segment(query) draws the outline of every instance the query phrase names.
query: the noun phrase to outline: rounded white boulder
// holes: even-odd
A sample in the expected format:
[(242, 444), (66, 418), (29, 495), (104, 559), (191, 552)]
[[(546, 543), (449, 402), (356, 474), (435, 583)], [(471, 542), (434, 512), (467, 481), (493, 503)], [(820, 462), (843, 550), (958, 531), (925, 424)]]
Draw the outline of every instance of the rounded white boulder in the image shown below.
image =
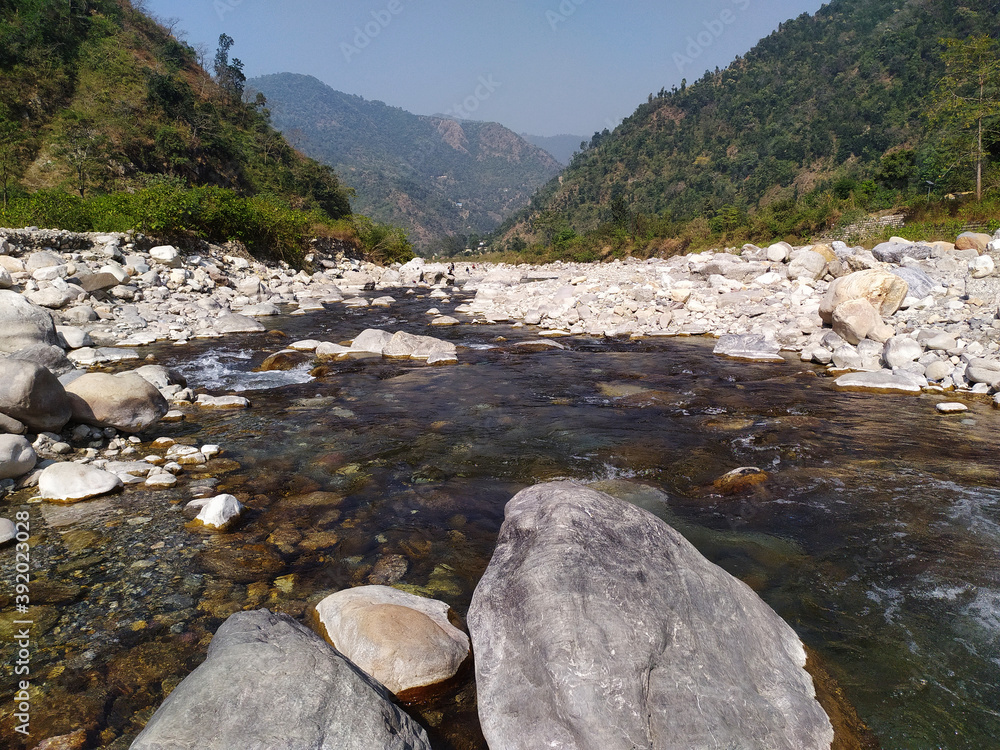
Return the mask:
[(37, 461), (37, 456), (33, 448), (27, 439), (20, 435), (0, 435), (0, 479), (6, 479), (20, 477), (33, 469)]
[(110, 493), (122, 487), (122, 481), (117, 475), (89, 466), (73, 463), (56, 463), (49, 466), (40, 474), (38, 486), (41, 498), (59, 503), (72, 503)]

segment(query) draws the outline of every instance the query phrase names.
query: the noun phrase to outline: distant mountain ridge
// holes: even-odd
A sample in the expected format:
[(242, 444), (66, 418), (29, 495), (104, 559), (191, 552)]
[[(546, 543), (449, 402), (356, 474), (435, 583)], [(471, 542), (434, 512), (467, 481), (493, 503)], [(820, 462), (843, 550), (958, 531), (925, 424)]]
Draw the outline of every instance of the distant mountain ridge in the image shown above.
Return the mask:
[[(801, 197), (826, 193), (848, 196), (906, 187), (917, 192), (930, 180), (943, 190), (969, 190), (969, 173), (954, 169), (929, 140), (926, 125), (927, 98), (942, 73), (941, 38), (965, 39), (978, 33), (1000, 38), (1000, 2), (985, 0), (832, 0), (813, 15), (805, 14), (787, 22), (726, 68), (709, 73), (693, 84), (653, 94), (612, 132), (596, 133), (563, 174), (534, 196), (530, 207), (506, 222), (499, 234), (509, 240), (527, 238), (529, 243), (546, 237), (619, 228), (626, 233), (663, 225), (665, 233), (696, 218), (718, 233), (749, 224), (767, 208), (788, 215)], [(825, 216), (815, 216), (808, 226), (785, 227), (776, 222), (771, 233), (822, 231)], [(1000, 160), (1000, 141), (985, 145)]]
[(553, 136), (540, 136), (521, 133), (521, 137), (551, 154), (561, 164), (565, 166), (569, 164), (574, 154), (581, 150), (581, 144), (588, 141), (587, 137), (577, 135), (561, 134)]
[(499, 124), (414, 115), (402, 109), (334, 90), (314, 77), (287, 72), (254, 78), (247, 87), (265, 94), (274, 124), (300, 151), (334, 168), (346, 184), (355, 190), (354, 209), (381, 221), (406, 227), (415, 245), (424, 250), (432, 249), (443, 240), (493, 231), (507, 216), (525, 206), (533, 193), (562, 170), (560, 165), (551, 155)]

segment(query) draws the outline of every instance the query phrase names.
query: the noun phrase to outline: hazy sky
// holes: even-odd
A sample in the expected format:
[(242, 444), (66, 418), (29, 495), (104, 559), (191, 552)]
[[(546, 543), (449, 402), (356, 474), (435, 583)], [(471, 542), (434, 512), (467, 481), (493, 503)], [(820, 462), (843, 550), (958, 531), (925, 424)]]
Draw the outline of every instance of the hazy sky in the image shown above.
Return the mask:
[(708, 69), (724, 67), (787, 19), (818, 10), (822, 0), (630, 0), (624, 3), (607, 0), (359, 0), (145, 0), (147, 9), (161, 19), (176, 19), (176, 31), (193, 46), (204, 45), (212, 56), (223, 31), (236, 40), (231, 55), (243, 61), (248, 77), (279, 72), (311, 74), (336, 89), (423, 114), (447, 113), (472, 119), (495, 120), (519, 132), (541, 135), (568, 133), (585, 136), (619, 123), (653, 92), (699, 78)]

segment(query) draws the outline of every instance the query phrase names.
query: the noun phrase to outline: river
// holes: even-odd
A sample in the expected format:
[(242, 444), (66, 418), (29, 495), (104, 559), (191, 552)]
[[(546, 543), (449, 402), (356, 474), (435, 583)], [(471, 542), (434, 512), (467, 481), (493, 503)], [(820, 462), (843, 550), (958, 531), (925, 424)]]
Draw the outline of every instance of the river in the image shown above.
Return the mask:
[[(389, 582), (448, 602), (464, 616), (479, 577), (487, 565), (503, 518), (503, 505), (523, 486), (560, 477), (600, 482), (675, 524), (710, 559), (748, 583), (818, 652), (884, 748), (906, 750), (995, 748), (1000, 737), (1000, 411), (974, 401), (965, 415), (940, 416), (934, 406), (945, 398), (838, 394), (829, 379), (790, 356), (784, 364), (742, 364), (711, 355), (711, 341), (560, 339), (565, 351), (522, 351), (514, 345), (536, 334), (504, 325), (428, 329), (426, 310), (435, 301), (407, 298), (389, 309), (351, 310), (333, 305), (326, 313), (268, 320), (285, 335), (238, 336), (180, 346), (156, 345), (142, 351), (183, 371), (192, 386), (249, 396), (250, 411), (190, 410), (187, 421), (157, 426), (154, 436), (221, 445), (224, 452), (203, 470), (185, 473), (175, 489), (121, 494), (67, 508), (29, 503), (24, 493), (6, 499), (9, 512), (25, 506), (32, 517), (32, 560), (37, 576), (31, 748), (47, 736), (86, 728), (93, 743), (125, 749), (165, 694), (203, 659), (211, 634), (232, 611), (259, 606), (303, 617), (309, 604), (336, 590), (370, 582)], [(433, 369), (419, 364), (367, 359), (328, 364), (325, 374), (311, 379), (306, 366), (286, 373), (252, 373), (263, 357), (294, 339), (345, 340), (369, 327), (437, 335), (457, 342), (460, 365)], [(476, 726), (474, 685), (416, 710), (439, 747), (483, 748)], [(194, 495), (232, 492), (247, 502), (246, 520), (232, 533), (214, 536), (186, 527), (182, 505)], [(711, 482), (734, 467), (755, 466), (767, 472), (766, 483), (737, 496), (719, 496)], [(4, 670), (0, 695), (14, 693), (9, 670)]]

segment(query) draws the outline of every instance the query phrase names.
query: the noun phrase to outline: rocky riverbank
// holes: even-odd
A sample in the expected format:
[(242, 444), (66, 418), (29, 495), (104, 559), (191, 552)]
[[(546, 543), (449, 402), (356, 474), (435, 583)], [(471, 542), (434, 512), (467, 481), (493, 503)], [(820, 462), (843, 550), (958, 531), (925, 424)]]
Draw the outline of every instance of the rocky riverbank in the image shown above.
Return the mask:
[(764, 248), (748, 245), (739, 252), (710, 252), (661, 260), (616, 262), (604, 265), (557, 264), (552, 266), (496, 268), (466, 286), (478, 290), (474, 302), (459, 309), (476, 322), (521, 324), (540, 327), (540, 336), (719, 336), (718, 354), (751, 360), (774, 361), (782, 353), (795, 353), (804, 361), (825, 366), (843, 388), (893, 392), (956, 391), (983, 396), (996, 393), (1000, 380), (1000, 281), (996, 270), (1000, 252), (1000, 231), (996, 238), (980, 234), (964, 234), (954, 243), (914, 243), (897, 237), (870, 250), (838, 242), (795, 248), (783, 242)]
[[(313, 256), (311, 271), (260, 265), (232, 248), (206, 246), (196, 254), (131, 236), (20, 232), (5, 244), (0, 259), (0, 343), (8, 356), (0, 360), (3, 483), (8, 490), (36, 485), (45, 502), (77, 502), (130, 485), (169, 489), (186, 467), (217, 461), (222, 446), (154, 438), (157, 423), (201, 408), (250, 405), (241, 394), (204, 394), (166, 368), (144, 363), (143, 347), (155, 341), (189, 342), (239, 332), (268, 332), (262, 320), (281, 311), (305, 314), (330, 305), (391, 307), (402, 294), (425, 298), (427, 306), (449, 304), (458, 284), (476, 297), (447, 316), (428, 308), (428, 325), (504, 323), (537, 328), (536, 340), (518, 343), (519, 350), (560, 349), (559, 336), (716, 336), (720, 356), (785, 362), (793, 351), (803, 360), (825, 366), (844, 388), (992, 394), (1000, 374), (994, 255), (1000, 244), (982, 235), (929, 246), (896, 241), (870, 250), (841, 246), (744, 248), (742, 254), (710, 253), (661, 261), (538, 267), (448, 266), (417, 261), (389, 270), (341, 257)], [(684, 561), (678, 570), (657, 570), (653, 586), (708, 566), (665, 525), (575, 485), (546, 487), (512, 501), (498, 552), (470, 614), (477, 654), (490, 660), (479, 689), (498, 696), (484, 721), (495, 746), (530, 746), (536, 737), (510, 718), (523, 713), (516, 675), (551, 663), (549, 701), (583, 717), (600, 715), (576, 691), (598, 691), (578, 665), (606, 661), (608, 679), (622, 682), (622, 696), (642, 687), (644, 676), (611, 671), (619, 653), (643, 656), (639, 643), (617, 636), (608, 653), (597, 653), (590, 633), (572, 630), (574, 598), (606, 604), (606, 620), (624, 633), (622, 622), (650, 618), (613, 588), (592, 590), (591, 581), (624, 580), (630, 554), (644, 571), (651, 553)], [(385, 685), (402, 694), (454, 676), (468, 657), (467, 639), (447, 623), (448, 604), (402, 602), (390, 588), (363, 601), (316, 606), (313, 628), (352, 661), (346, 661), (294, 621), (266, 613), (238, 616), (220, 632), (201, 676), (168, 703), (139, 746), (203, 746), (207, 734), (255, 731), (256, 722), (339, 726), (363, 709), (414, 747), (426, 745), (422, 731), (388, 700)], [(681, 723), (696, 736), (724, 724), (737, 737), (758, 731), (776, 746), (825, 746), (829, 730), (802, 675), (802, 644), (752, 592), (724, 574), (702, 593), (682, 585), (699, 617), (654, 622), (651, 632), (713, 631), (712, 620), (736, 606), (754, 634), (745, 671), (720, 670), (729, 690), (765, 697), (754, 712), (771, 715), (775, 705), (800, 705), (786, 738), (776, 739), (782, 728), (745, 716), (727, 719), (725, 701), (707, 724), (690, 710)], [(275, 354), (275, 360), (402, 357), (449, 365), (461, 357), (461, 346), (402, 332), (365, 330), (350, 342), (302, 340)], [(513, 605), (502, 600), (503, 586), (524, 586), (519, 563), (534, 555), (560, 560), (579, 555), (591, 577), (553, 567), (539, 595), (566, 590), (566, 618), (550, 643), (546, 626), (524, 637), (508, 620)], [(305, 689), (295, 711), (272, 717), (241, 701), (237, 674), (264, 681), (246, 695), (267, 695), (274, 648), (288, 655), (283, 680)], [(233, 495), (205, 496), (189, 506), (191, 523), (223, 532), (239, 525), (243, 506)], [(760, 667), (779, 657), (793, 694), (762, 694)], [(209, 726), (175, 718), (209, 699), (235, 723)], [(313, 706), (317, 696), (363, 664), (366, 671), (335, 705)], [(563, 528), (565, 497), (590, 508), (587, 520), (568, 517), (573, 534), (542, 538)], [(325, 665), (315, 684), (301, 685), (298, 661), (312, 654)], [(593, 539), (602, 539), (618, 556), (590, 559), (584, 553)], [(625, 733), (669, 734), (677, 728), (639, 724)], [(654, 665), (662, 685), (687, 678)], [(648, 598), (642, 575), (633, 571), (635, 596)], [(569, 719), (553, 731), (569, 736), (582, 730)], [(119, 374), (86, 371), (95, 366), (131, 367)], [(645, 694), (651, 706), (670, 701), (660, 692)], [(591, 644), (567, 655), (561, 652), (564, 643)], [(273, 338), (261, 336), (261, 349), (273, 349)], [(504, 662), (505, 652), (525, 660)]]

